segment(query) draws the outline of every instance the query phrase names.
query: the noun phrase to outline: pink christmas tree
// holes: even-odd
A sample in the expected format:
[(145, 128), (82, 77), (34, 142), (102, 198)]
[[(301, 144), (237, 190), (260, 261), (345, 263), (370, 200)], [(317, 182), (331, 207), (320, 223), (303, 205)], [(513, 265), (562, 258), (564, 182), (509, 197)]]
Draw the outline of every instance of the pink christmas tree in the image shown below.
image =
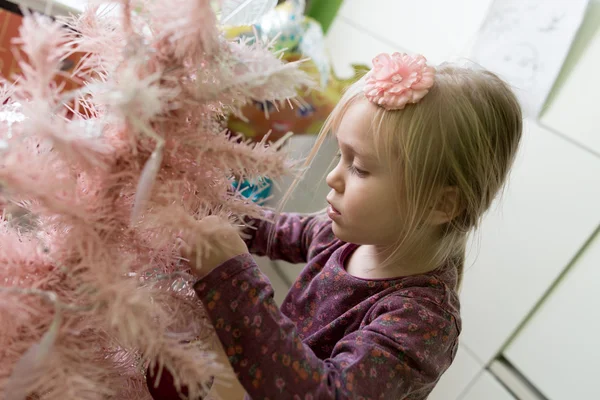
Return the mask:
[[(299, 88), (312, 84), (296, 64), (285, 64), (261, 42), (226, 42), (219, 29), (218, 2), (206, 0), (150, 0), (123, 2), (119, 18), (92, 6), (79, 17), (57, 22), (38, 15), (25, 15), (18, 42), (22, 75), (14, 85), (3, 84), (0, 97), (0, 197), (7, 208), (0, 223), (0, 389), (3, 399), (149, 399), (144, 373), (147, 367), (169, 370), (178, 388), (186, 388), (192, 398), (204, 393), (211, 378), (226, 372), (216, 360), (207, 341), (212, 332), (190, 287), (193, 280), (185, 261), (180, 258), (178, 237), (197, 237), (203, 251), (210, 251), (209, 233), (199, 230), (197, 220), (213, 213), (241, 227), (246, 217), (261, 218), (261, 208), (231, 188), (234, 179), (261, 182), (260, 177), (277, 178), (291, 170), (280, 143), (249, 145), (224, 130), (227, 115), (240, 115), (240, 108), (252, 100), (284, 105), (294, 99)], [(75, 52), (85, 54), (70, 77), (83, 85), (78, 90), (65, 93), (53, 83), (64, 59)], [(237, 20), (248, 11), (248, 0), (224, 3), (220, 11)], [(275, 1), (256, 1), (253, 18), (260, 17)]]

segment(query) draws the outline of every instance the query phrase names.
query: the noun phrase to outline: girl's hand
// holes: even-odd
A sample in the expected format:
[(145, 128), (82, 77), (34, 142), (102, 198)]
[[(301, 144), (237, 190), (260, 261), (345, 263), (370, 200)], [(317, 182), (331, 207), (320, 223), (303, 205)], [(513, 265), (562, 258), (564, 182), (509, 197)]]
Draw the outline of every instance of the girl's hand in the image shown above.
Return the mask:
[(237, 230), (226, 221), (216, 216), (207, 216), (199, 222), (198, 232), (202, 232), (201, 239), (195, 238), (187, 240), (182, 250), (182, 255), (188, 259), (194, 275), (202, 277), (208, 274), (217, 267), (227, 261), (237, 256), (248, 253), (248, 248)]

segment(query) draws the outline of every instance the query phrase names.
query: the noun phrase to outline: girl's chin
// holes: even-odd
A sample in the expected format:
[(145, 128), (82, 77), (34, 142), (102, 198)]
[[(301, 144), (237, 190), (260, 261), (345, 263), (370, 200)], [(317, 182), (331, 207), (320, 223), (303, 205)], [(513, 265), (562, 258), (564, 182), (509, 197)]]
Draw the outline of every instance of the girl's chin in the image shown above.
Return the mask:
[(335, 221), (332, 221), (332, 230), (335, 236), (340, 240), (346, 242), (351, 242), (348, 233), (345, 229), (341, 227), (339, 223)]

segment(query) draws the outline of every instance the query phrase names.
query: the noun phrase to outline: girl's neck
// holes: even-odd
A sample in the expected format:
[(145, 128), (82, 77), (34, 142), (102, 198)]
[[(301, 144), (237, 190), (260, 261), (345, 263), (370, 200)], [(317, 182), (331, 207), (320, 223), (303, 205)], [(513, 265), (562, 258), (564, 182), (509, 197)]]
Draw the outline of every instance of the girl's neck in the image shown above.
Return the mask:
[(378, 246), (374, 245), (361, 245), (354, 251), (347, 264), (346, 268), (348, 273), (359, 278), (368, 279), (389, 279), (427, 273), (439, 267), (433, 264), (431, 255), (433, 250), (422, 247), (411, 253), (403, 254), (399, 257), (394, 257), (393, 252), (389, 247)]

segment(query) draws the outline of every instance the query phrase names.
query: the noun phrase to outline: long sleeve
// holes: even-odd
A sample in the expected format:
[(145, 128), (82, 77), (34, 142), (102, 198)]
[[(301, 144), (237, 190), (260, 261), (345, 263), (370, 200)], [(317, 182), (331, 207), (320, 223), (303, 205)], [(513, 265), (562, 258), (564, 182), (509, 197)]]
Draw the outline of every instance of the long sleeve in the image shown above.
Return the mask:
[(430, 390), (450, 364), (455, 353), (458, 329), (450, 316), (436, 304), (425, 299), (414, 298), (409, 291), (406, 295), (388, 295), (372, 306), (361, 327), (337, 341), (329, 358), (322, 360), (300, 339), (293, 322), (283, 315), (273, 301), (273, 291), (266, 277), (261, 273), (250, 255), (246, 254), (230, 260), (196, 283), (195, 288), (197, 294), (204, 304), (233, 367), (246, 391), (253, 400), (272, 399), (406, 399), (419, 398)]
[(283, 213), (278, 216), (269, 211), (266, 216), (270, 220), (275, 218), (274, 222), (255, 220), (255, 229), (251, 229), (247, 230), (251, 237), (247, 242), (251, 254), (262, 256), (266, 256), (275, 260), (283, 260), (292, 263), (298, 263), (307, 262), (313, 241), (328, 221), (313, 215), (306, 215), (291, 213)]

